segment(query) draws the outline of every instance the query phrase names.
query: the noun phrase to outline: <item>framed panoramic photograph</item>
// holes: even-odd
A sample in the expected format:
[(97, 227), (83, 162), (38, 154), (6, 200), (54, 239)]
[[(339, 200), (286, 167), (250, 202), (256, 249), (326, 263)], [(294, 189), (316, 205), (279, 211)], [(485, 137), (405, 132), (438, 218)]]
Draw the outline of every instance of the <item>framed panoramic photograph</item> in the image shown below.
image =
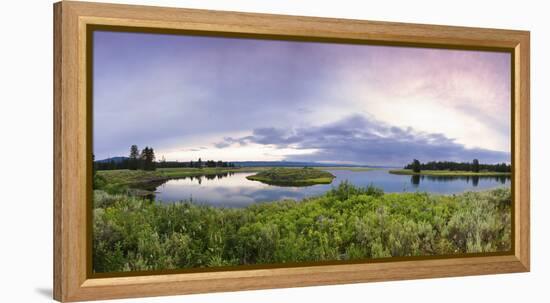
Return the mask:
[(54, 4), (54, 299), (70, 301), (425, 278), (529, 271), (529, 32), (523, 31), (442, 26), (74, 2), (65, 1)]

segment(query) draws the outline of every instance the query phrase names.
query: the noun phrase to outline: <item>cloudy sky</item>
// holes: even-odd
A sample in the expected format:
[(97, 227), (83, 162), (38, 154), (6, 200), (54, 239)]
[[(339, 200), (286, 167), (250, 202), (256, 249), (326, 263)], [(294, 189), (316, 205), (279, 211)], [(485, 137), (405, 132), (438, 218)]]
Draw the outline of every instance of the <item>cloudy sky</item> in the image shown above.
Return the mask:
[(416, 158), (422, 161), (438, 160), (469, 161), (476, 157), (483, 163), (510, 162), (510, 53), (416, 48), (225, 38), (96, 31), (94, 35), (93, 105), (94, 109), (94, 152), (97, 159), (128, 154), (130, 145), (154, 147), (157, 158), (185, 161), (198, 158), (230, 161), (259, 160), (309, 161), (379, 165), (403, 165)]

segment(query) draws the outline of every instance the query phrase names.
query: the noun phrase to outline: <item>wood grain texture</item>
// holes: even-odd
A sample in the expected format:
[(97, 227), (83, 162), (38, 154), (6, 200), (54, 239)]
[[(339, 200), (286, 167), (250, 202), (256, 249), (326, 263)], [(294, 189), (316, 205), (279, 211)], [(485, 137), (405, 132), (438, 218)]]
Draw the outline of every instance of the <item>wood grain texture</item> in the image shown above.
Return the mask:
[(60, 170), (62, 165), (61, 148), (62, 143), (61, 126), (61, 120), (60, 120), (62, 108), (61, 95), (61, 90), (62, 74), (61, 69), (62, 65), (61, 54), (62, 37), (61, 32), (62, 25), (61, 12), (62, 7), (59, 3), (54, 5), (54, 59), (53, 65), (54, 69), (54, 87), (53, 91), (54, 105), (54, 123), (53, 127), (54, 131), (53, 158), (54, 167), (53, 176), (53, 183), (54, 219), (53, 223), (54, 233), (53, 254), (54, 258), (53, 263), (54, 267), (53, 272), (53, 278), (54, 282), (53, 293), (54, 298), (60, 300), (63, 290), (61, 281), (63, 277), (61, 261), (63, 254), (61, 249), (63, 237), (61, 236), (62, 226), (62, 217), (61, 213), (62, 207), (62, 196), (61, 189), (62, 182)]
[(87, 101), (81, 98), (81, 91), (84, 87), (81, 82), (83, 76), (78, 72), (83, 68), (79, 62), (79, 55), (81, 51), (78, 44), (81, 39), (79, 33), (79, 19), (72, 6), (65, 3), (55, 3), (54, 8), (54, 58), (56, 66), (54, 72), (54, 202), (54, 299), (61, 301), (66, 301), (76, 293), (86, 278), (82, 257), (86, 253), (85, 238), (85, 205), (86, 197), (82, 190), (86, 188), (86, 183), (82, 176), (86, 174), (85, 151), (86, 133), (85, 112), (81, 107)]
[[(290, 16), (104, 4), (63, 1), (54, 5), (54, 298), (59, 301), (71, 301), (168, 295), (208, 292), (381, 281), (530, 271), (529, 244), (529, 32), (522, 31), (457, 27)], [(422, 47), (469, 48), (512, 52), (514, 57), (513, 101), (514, 225), (515, 246), (512, 255), (503, 256), (438, 259), (411, 261), (263, 269), (215, 272), (90, 279), (86, 273), (86, 253), (89, 245), (86, 241), (86, 203), (88, 186), (87, 155), (88, 111), (86, 93), (86, 25), (109, 25), (178, 30), (245, 35), (262, 38), (298, 39), (358, 43), (413, 45)]]
[(530, 34), (526, 33), (521, 38), (518, 44), (515, 48), (515, 61), (514, 96), (515, 120), (513, 124), (516, 143), (514, 147), (515, 179), (515, 237), (516, 241), (515, 254), (528, 272), (530, 268), (530, 164), (530, 76)]

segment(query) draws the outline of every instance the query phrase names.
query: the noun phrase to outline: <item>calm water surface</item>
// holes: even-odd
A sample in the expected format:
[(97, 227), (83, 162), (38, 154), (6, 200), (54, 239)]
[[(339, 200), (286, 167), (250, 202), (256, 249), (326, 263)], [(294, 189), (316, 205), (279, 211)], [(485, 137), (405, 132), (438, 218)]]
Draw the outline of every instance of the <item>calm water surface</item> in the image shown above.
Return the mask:
[(500, 187), (510, 186), (510, 177), (436, 177), (396, 175), (390, 174), (385, 170), (377, 170), (358, 172), (343, 170), (328, 170), (336, 177), (330, 185), (316, 185), (304, 187), (285, 187), (269, 185), (256, 181), (251, 181), (245, 178), (255, 173), (239, 172), (216, 177), (198, 177), (170, 180), (157, 188), (155, 199), (164, 202), (170, 202), (184, 200), (191, 200), (196, 203), (201, 203), (215, 206), (234, 207), (244, 207), (253, 203), (290, 199), (298, 200), (308, 197), (320, 195), (338, 184), (342, 181), (347, 180), (355, 185), (364, 187), (370, 184), (381, 188), (386, 192), (414, 192), (418, 191), (445, 194), (460, 193), (466, 191), (476, 191)]

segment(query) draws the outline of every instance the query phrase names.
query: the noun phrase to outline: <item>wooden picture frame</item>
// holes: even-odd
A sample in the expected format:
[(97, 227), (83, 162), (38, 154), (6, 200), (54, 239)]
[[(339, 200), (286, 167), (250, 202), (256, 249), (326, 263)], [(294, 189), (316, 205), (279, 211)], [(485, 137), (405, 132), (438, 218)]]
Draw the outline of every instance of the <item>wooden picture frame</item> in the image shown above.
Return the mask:
[[(54, 4), (54, 299), (64, 302), (86, 300), (123, 298), (303, 286), (412, 279), (505, 273), (530, 271), (529, 206), (529, 70), (530, 34), (526, 31), (475, 28), (367, 21), (230, 12), (62, 1)], [(253, 269), (95, 278), (91, 275), (88, 262), (90, 214), (87, 210), (91, 176), (90, 161), (90, 108), (88, 84), (90, 80), (86, 70), (87, 50), (87, 30), (92, 25), (130, 27), (142, 29), (162, 29), (174, 31), (205, 32), (227, 35), (246, 35), (271, 38), (394, 45), (406, 45), (463, 49), (497, 49), (509, 51), (512, 55), (512, 88), (513, 238), (513, 248), (511, 254), (449, 258), (409, 259), (381, 262)]]

